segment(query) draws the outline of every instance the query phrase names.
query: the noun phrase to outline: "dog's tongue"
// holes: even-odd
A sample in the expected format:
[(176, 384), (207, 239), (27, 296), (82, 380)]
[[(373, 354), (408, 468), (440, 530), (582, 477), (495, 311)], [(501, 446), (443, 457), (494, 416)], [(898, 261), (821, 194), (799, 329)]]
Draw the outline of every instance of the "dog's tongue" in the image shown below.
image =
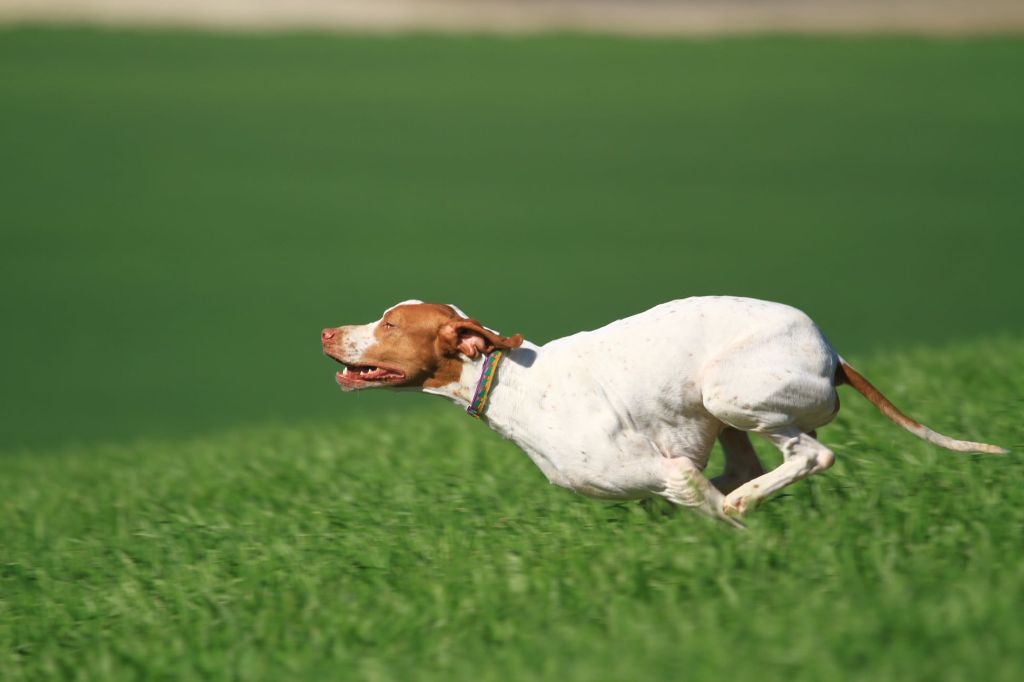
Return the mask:
[(390, 374), (387, 370), (380, 368), (376, 368), (365, 372), (360, 372), (359, 377), (368, 380), (374, 380), (382, 378)]

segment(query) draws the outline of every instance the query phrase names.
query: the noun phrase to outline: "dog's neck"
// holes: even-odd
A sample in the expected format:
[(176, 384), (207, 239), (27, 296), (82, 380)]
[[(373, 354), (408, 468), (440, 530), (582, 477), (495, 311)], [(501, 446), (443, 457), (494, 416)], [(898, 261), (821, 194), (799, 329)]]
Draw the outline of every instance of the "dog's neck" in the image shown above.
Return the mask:
[[(540, 349), (527, 341), (520, 348), (509, 350), (499, 366), (486, 406), (480, 417), (493, 429), (506, 438), (511, 438), (520, 406), (528, 400), (530, 383), (527, 377)], [(456, 382), (435, 388), (423, 388), (424, 392), (446, 397), (465, 410), (472, 403), (484, 366), (484, 355), (473, 359), (464, 357), (460, 377)]]

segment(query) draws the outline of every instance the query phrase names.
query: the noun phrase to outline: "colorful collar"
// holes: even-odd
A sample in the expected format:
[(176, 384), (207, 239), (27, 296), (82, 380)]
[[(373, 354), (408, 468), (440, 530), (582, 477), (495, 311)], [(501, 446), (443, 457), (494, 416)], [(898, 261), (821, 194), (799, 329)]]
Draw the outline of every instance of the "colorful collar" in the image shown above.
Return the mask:
[(466, 411), (472, 417), (479, 419), (484, 411), (497, 374), (498, 367), (505, 355), (503, 351), (497, 350), (487, 355), (484, 361), (482, 371), (475, 391), (469, 406)]

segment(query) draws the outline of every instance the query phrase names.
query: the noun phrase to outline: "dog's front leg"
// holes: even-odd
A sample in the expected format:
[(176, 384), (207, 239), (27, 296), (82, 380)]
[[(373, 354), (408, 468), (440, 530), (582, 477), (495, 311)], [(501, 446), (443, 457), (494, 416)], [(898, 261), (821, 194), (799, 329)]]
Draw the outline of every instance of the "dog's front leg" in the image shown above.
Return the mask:
[(724, 512), (724, 496), (691, 460), (685, 457), (676, 457), (662, 459), (664, 471), (664, 488), (657, 493), (674, 504), (691, 508), (702, 514), (728, 523), (739, 528), (744, 527), (738, 520)]

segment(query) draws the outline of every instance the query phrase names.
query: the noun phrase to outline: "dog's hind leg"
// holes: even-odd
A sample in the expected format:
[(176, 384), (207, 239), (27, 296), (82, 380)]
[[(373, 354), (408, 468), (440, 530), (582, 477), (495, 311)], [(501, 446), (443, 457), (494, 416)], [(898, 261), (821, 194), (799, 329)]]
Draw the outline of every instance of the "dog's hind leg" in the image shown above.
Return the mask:
[(731, 515), (742, 515), (757, 506), (763, 499), (794, 482), (829, 468), (834, 462), (834, 453), (828, 448), (809, 435), (792, 427), (762, 434), (782, 452), (784, 459), (783, 464), (771, 471), (745, 483), (729, 493), (724, 499), (724, 511)]
[(743, 484), (765, 473), (764, 469), (751, 442), (747, 433), (731, 427), (726, 427), (717, 438), (723, 447), (725, 458), (724, 472), (710, 481), (721, 493), (726, 494)]

